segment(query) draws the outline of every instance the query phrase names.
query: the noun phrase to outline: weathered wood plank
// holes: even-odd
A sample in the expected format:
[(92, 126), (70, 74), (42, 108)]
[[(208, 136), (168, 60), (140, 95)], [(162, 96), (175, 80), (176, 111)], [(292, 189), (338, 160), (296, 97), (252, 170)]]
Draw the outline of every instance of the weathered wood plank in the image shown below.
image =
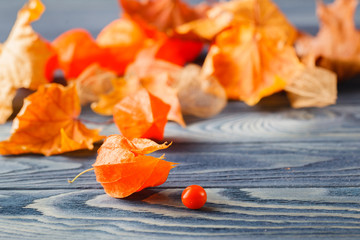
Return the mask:
[[(304, 143), (249, 143), (245, 144), (229, 143), (218, 144), (200, 143), (179, 144), (175, 142), (169, 149), (153, 155), (158, 156), (165, 152), (168, 161), (180, 163), (177, 167), (172, 170), (167, 182), (162, 186), (163, 188), (176, 187), (185, 187), (192, 184), (199, 184), (205, 187), (236, 187), (240, 188), (253, 187), (326, 187), (330, 186), (337, 187), (360, 187), (360, 142), (352, 142)], [(0, 157), (2, 167), (0, 171), (0, 189), (6, 190), (15, 189), (21, 190), (26, 189), (38, 190), (47, 189), (100, 188), (93, 173), (85, 174), (73, 184), (68, 184), (66, 180), (72, 178), (78, 173), (91, 167), (95, 160), (96, 154), (95, 149), (93, 152), (83, 151), (57, 156), (48, 157), (36, 156)]]
[[(231, 102), (223, 112), (214, 118), (205, 120), (191, 117), (186, 118), (188, 126), (185, 130), (173, 123), (167, 125), (165, 139), (174, 142), (171, 148), (156, 154), (166, 153), (167, 160), (180, 163), (171, 173), (166, 183), (156, 188), (148, 189), (122, 200), (108, 197), (96, 181), (93, 173), (85, 174), (72, 185), (65, 181), (85, 169), (90, 168), (96, 157), (96, 151), (81, 151), (57, 156), (45, 157), (38, 155), (26, 155), (14, 157), (0, 156), (0, 239), (95, 239), (170, 239), (220, 239), (360, 239), (360, 107), (360, 83), (359, 78), (339, 86), (339, 97), (337, 105), (319, 109), (313, 108), (296, 110), (290, 108), (283, 93), (265, 99), (254, 108), (239, 102)], [(51, 40), (66, 30), (76, 27), (85, 27), (95, 36), (100, 29), (118, 16), (119, 10), (116, 1), (105, 1), (89, 0), (85, 6), (82, 0), (65, 0), (60, 2), (44, 0), (48, 8), (41, 20), (34, 24), (34, 28), (45, 37)], [(317, 23), (313, 1), (299, 1), (275, 0), (294, 24), (303, 29), (316, 30)], [(196, 211), (187, 210), (180, 202), (181, 190), (191, 184), (199, 184), (205, 187), (208, 193), (208, 202), (203, 209)], [(5, 40), (18, 10), (25, 0), (14, 1), (8, 0), (0, 7), (0, 41)], [(87, 107), (80, 118), (101, 122), (107, 119), (93, 114)], [(0, 141), (9, 137), (11, 122), (0, 126)], [(114, 125), (106, 125), (103, 131), (104, 135), (119, 133)], [(90, 127), (99, 127), (93, 123)]]
[(273, 188), (240, 189), (236, 188), (223, 189), (219, 188), (208, 188), (208, 201), (203, 209), (195, 211), (187, 209), (181, 204), (180, 196), (182, 189), (175, 188), (163, 190), (159, 189), (146, 190), (127, 199), (114, 199), (106, 195), (100, 190), (46, 190), (36, 193), (32, 191), (0, 191), (0, 209), (1, 213), (0, 222), (0, 239), (13, 239), (17, 238), (28, 239), (44, 238), (59, 239), (69, 235), (73, 238), (110, 239), (115, 236), (127, 239), (144, 237), (148, 239), (169, 238), (207, 238), (216, 239), (221, 238), (284, 239), (296, 235), (309, 239), (316, 238), (333, 238), (360, 237), (360, 206), (359, 202), (360, 192), (358, 188), (319, 188), (315, 189), (303, 188), (287, 188), (283, 189)]

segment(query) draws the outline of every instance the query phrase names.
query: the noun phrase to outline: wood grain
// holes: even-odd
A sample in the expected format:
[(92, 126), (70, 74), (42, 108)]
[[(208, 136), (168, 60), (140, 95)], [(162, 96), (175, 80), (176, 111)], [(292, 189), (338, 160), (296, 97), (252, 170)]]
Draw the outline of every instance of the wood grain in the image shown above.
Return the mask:
[[(1, 157), (0, 194), (0, 239), (63, 239), (65, 235), (72, 238), (129, 239), (139, 238), (154, 239), (204, 239), (250, 239), (329, 239), (333, 238), (356, 239), (360, 236), (360, 170), (360, 141), (357, 137), (359, 126), (358, 121), (360, 108), (356, 99), (343, 100), (349, 95), (341, 95), (342, 103), (328, 108), (294, 110), (282, 104), (265, 104), (260, 108), (250, 108), (234, 101), (218, 116), (210, 120), (187, 118), (189, 125), (185, 130), (170, 123), (167, 129), (167, 139), (181, 132), (183, 141), (176, 140), (170, 148), (154, 155), (159, 156), (164, 152), (169, 161), (178, 162), (179, 166), (172, 170), (166, 183), (157, 188), (148, 189), (125, 199), (114, 199), (107, 196), (96, 181), (93, 173), (84, 174), (75, 184), (69, 184), (65, 181), (85, 169), (90, 168), (96, 157), (96, 151), (80, 151), (63, 155), (47, 157), (35, 155), (26, 155), (18, 157)], [(180, 197), (182, 189), (191, 184), (199, 184), (206, 188), (209, 202), (199, 211), (188, 210), (181, 204)], [(93, 116), (90, 110), (85, 110), (82, 117), (102, 121), (102, 117)], [(225, 133), (226, 125), (242, 126)], [(0, 132), (4, 133), (10, 128), (9, 124), (0, 126)], [(320, 128), (311, 127), (304, 138), (302, 130), (314, 125)], [(117, 129), (112, 125), (103, 130)], [(278, 102), (276, 97), (268, 101)], [(246, 140), (240, 137), (245, 132)], [(258, 120), (263, 124), (252, 124)]]
[[(122, 239), (130, 239), (143, 237), (147, 239), (172, 238), (209, 238), (213, 239), (224, 238), (248, 238), (263, 239), (296, 237), (299, 233), (302, 238), (320, 238), (325, 236), (342, 237), (360, 236), (360, 207), (358, 201), (360, 194), (359, 189), (347, 188), (283, 188), (279, 189), (269, 188), (244, 189), (234, 188), (211, 188), (207, 189), (209, 199), (205, 207), (197, 211), (186, 209), (180, 202), (181, 189), (172, 189), (158, 189), (146, 190), (129, 198), (120, 200), (109, 197), (100, 190), (44, 190), (36, 194), (32, 191), (2, 191), (0, 200), (2, 216), (0, 220), (0, 237), (4, 239), (15, 238), (37, 239), (42, 238), (60, 239), (65, 236), (82, 239), (87, 238), (111, 239), (115, 236)], [(344, 202), (344, 195), (348, 196)], [(9, 197), (14, 201), (8, 201)]]
[[(262, 100), (255, 108), (239, 102), (230, 102), (223, 112), (211, 119), (202, 119), (186, 116), (186, 129), (170, 122), (166, 127), (165, 140), (174, 142), (171, 147), (153, 155), (158, 157), (164, 152), (169, 161), (181, 163), (172, 170), (166, 183), (156, 188), (147, 189), (124, 199), (114, 199), (107, 196), (92, 172), (85, 174), (72, 185), (66, 181), (94, 163), (100, 142), (93, 151), (80, 151), (56, 156), (46, 157), (38, 155), (0, 156), (0, 239), (229, 239), (360, 239), (360, 78), (339, 85), (339, 97), (336, 105), (323, 108), (291, 109), (283, 93)], [(45, 37), (51, 40), (61, 33), (73, 27), (85, 27), (95, 36), (100, 29), (118, 16), (117, 2), (89, 0), (86, 5), (81, 0), (44, 1), (48, 8), (41, 21), (34, 24), (34, 28)], [(313, 1), (297, 1), (275, 0), (296, 26), (316, 32), (317, 26)], [(192, 184), (202, 185), (208, 193), (208, 201), (204, 208), (195, 211), (187, 209), (182, 205), (180, 198), (183, 188)], [(15, 18), (16, 12), (25, 0), (17, 1), (5, 0), (8, 4), (2, 4), (0, 11), (0, 41), (4, 41)], [(84, 108), (81, 118), (101, 123), (109, 119), (96, 115), (88, 108)], [(101, 127), (104, 135), (120, 133), (114, 125), (88, 124), (90, 128)], [(10, 136), (11, 121), (0, 126), (0, 141)], [(66, 16), (63, 21), (59, 21), (59, 16)], [(360, 22), (358, 13), (355, 21)]]

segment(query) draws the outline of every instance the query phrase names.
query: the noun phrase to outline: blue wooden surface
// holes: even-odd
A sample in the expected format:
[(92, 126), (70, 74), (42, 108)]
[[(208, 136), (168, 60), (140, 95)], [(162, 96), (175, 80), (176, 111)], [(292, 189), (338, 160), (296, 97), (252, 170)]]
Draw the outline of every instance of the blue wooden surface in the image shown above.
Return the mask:
[[(96, 181), (93, 173), (88, 173), (79, 178), (75, 184), (68, 184), (66, 180), (81, 171), (90, 167), (96, 157), (96, 151), (80, 151), (57, 156), (45, 157), (38, 155), (26, 155), (10, 157), (0, 157), (0, 239), (205, 239), (360, 239), (360, 78), (340, 85), (338, 104), (324, 108), (291, 109), (283, 94), (279, 94), (265, 99), (255, 107), (249, 107), (240, 102), (230, 102), (225, 110), (214, 118), (205, 120), (186, 116), (188, 127), (184, 129), (173, 123), (167, 124), (165, 138), (175, 143), (168, 149), (155, 155), (165, 153), (169, 161), (181, 163), (171, 173), (166, 183), (156, 188), (148, 189), (122, 200), (108, 197)], [(46, 0), (47, 11), (35, 27), (45, 38), (52, 39), (62, 32), (73, 27), (85, 27), (96, 35), (101, 28), (118, 16), (117, 1)], [(295, 24), (301, 28), (316, 29), (316, 20), (314, 16), (313, 1), (290, 1), (282, 0), (277, 2)], [(206, 188), (209, 200), (203, 209), (195, 211), (187, 209), (181, 204), (180, 196), (183, 188), (192, 184), (199, 184)], [(0, 0), (0, 37), (2, 42), (6, 37), (18, 9), (25, 1)], [(0, 126), (0, 140), (6, 139), (10, 133), (11, 122)], [(87, 119), (102, 120), (86, 108), (81, 117)], [(119, 133), (113, 124), (103, 127), (103, 134)]]

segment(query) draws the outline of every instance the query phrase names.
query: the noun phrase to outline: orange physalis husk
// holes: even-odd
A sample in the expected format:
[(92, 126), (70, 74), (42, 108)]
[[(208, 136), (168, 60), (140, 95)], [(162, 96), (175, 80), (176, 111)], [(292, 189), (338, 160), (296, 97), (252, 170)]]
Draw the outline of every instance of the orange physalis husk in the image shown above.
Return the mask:
[(217, 80), (217, 79), (211, 76), (203, 76), (202, 70), (200, 66), (193, 64), (189, 64), (180, 71), (175, 72), (172, 76), (174, 80), (171, 86), (178, 91), (178, 98), (181, 106), (181, 110), (184, 114), (188, 114), (200, 117), (205, 118), (211, 117), (217, 114), (226, 106), (227, 100), (226, 92), (222, 86)]
[(107, 51), (99, 47), (95, 41), (90, 34), (90, 33), (85, 30), (81, 29), (74, 29), (66, 32), (57, 37), (52, 43), (52, 45), (57, 52), (58, 56), (59, 66), (63, 72), (66, 79), (71, 79), (76, 78), (90, 65), (94, 63), (99, 63), (102, 67), (106, 62), (109, 56)]
[(133, 0), (119, 0), (119, 2), (122, 7), (127, 14), (136, 21), (149, 24), (153, 26), (158, 30), (166, 33), (171, 34), (173, 29), (182, 24), (204, 17), (208, 6), (204, 4), (201, 4), (194, 7), (191, 7), (182, 1), (180, 0), (147, 0), (143, 1)]
[(185, 127), (185, 123), (182, 114), (180, 104), (177, 93), (177, 90), (171, 86), (172, 79), (171, 75), (183, 69), (179, 66), (162, 60), (156, 59), (153, 54), (156, 50), (156, 46), (152, 48), (144, 49), (139, 54), (135, 62), (128, 67), (126, 72), (126, 76), (130, 78), (138, 78), (142, 86), (144, 87), (154, 95), (159, 98), (163, 101), (171, 106), (170, 111), (168, 115), (168, 120), (174, 121), (181, 125), (181, 126)]
[(119, 102), (125, 97), (134, 93), (141, 88), (140, 80), (136, 77), (128, 77), (126, 78), (116, 78), (111, 81), (113, 90), (106, 94), (100, 94), (98, 101), (92, 103), (91, 106), (92, 110), (97, 113), (103, 115), (107, 115), (109, 116), (113, 114), (113, 110), (115, 105)]
[(354, 16), (358, 0), (335, 0), (332, 4), (326, 5), (322, 2), (318, 0), (317, 10), (317, 14), (321, 22), (320, 29), (316, 37), (305, 34), (300, 35), (300, 36), (296, 43), (296, 47), (297, 53), (302, 57), (307, 59), (309, 55), (316, 60), (317, 65), (333, 71), (338, 75), (339, 80), (344, 80), (352, 77), (360, 73), (360, 32), (356, 28)]
[(164, 72), (156, 76), (152, 76), (147, 78), (142, 78), (141, 81), (142, 86), (146, 89), (152, 94), (157, 97), (170, 106), (170, 110), (167, 117), (168, 120), (174, 121), (184, 127), (186, 125), (184, 121), (180, 104), (178, 96), (178, 91), (174, 88), (169, 85), (169, 81), (171, 81), (169, 73)]
[(40, 18), (45, 8), (40, 0), (30, 0), (18, 13), (17, 19), (6, 42), (0, 46), (0, 100), (1, 104), (0, 109), (0, 123), (4, 123), (13, 112), (12, 106), (12, 102), (18, 88), (27, 88), (35, 90), (41, 85), (46, 83), (52, 79), (52, 74), (56, 67), (56, 55), (50, 44), (43, 39), (32, 28), (30, 24)]
[(233, 20), (232, 25), (239, 25), (243, 24), (248, 25), (252, 25), (262, 36), (266, 36), (267, 38), (272, 40), (279, 41), (284, 44), (292, 44), (297, 36), (297, 31), (290, 23), (286, 17), (272, 0), (233, 0), (235, 1), (222, 2), (215, 6), (212, 10), (214, 12), (218, 12), (224, 11), (233, 13)]
[(241, 100), (245, 101), (248, 105), (254, 105), (262, 98), (284, 89), (287, 84), (294, 73), (301, 65), (296, 55), (294, 48), (281, 42), (270, 39), (262, 33), (257, 31), (256, 27), (252, 25), (239, 25), (223, 31), (217, 36), (215, 44), (211, 47), (204, 64), (203, 69), (205, 75), (211, 75), (216, 77), (225, 89), (229, 99)]
[(167, 122), (167, 118), (170, 108), (170, 106), (157, 97), (152, 94), (145, 89), (141, 89), (134, 94), (126, 97), (117, 104), (114, 108), (114, 120), (121, 133), (126, 137), (130, 139), (135, 138), (148, 138), (162, 140), (164, 133), (164, 129)]
[(113, 89), (112, 81), (117, 78), (116, 73), (105, 69), (96, 63), (94, 63), (86, 68), (79, 76), (75, 81), (80, 100), (81, 105), (85, 105), (89, 103), (95, 102), (99, 100), (99, 96), (111, 92)]
[(175, 29), (176, 33), (183, 37), (185, 36), (191, 39), (213, 40), (214, 37), (226, 28), (236, 25), (249, 24), (253, 25), (261, 35), (265, 35), (270, 39), (283, 42), (286, 44), (292, 44), (296, 37), (297, 33), (296, 29), (291, 25), (285, 16), (271, 0), (234, 0), (232, 1), (226, 1), (216, 4), (206, 12), (206, 17), (179, 26)]
[(119, 135), (112, 135), (107, 138), (99, 149), (96, 161), (93, 165), (97, 181), (101, 183), (106, 193), (112, 197), (119, 198), (124, 198), (145, 188), (157, 186), (163, 184), (167, 179), (170, 170), (175, 167), (175, 163), (165, 161), (162, 157), (158, 158), (144, 155), (155, 151), (165, 149), (170, 146), (166, 144), (158, 144), (148, 139), (138, 138), (131, 140)]
[(207, 11), (206, 18), (203, 18), (186, 23), (183, 24), (175, 28), (175, 36), (184, 39), (189, 39), (205, 41), (212, 41), (215, 37), (219, 33), (226, 28), (230, 26), (234, 18), (234, 13), (220, 9), (215, 6)]
[(50, 84), (39, 87), (38, 91), (26, 98), (25, 98), (23, 107), (13, 122), (12, 130), (12, 134), (8, 140), (0, 142), (0, 154), (7, 155), (12, 154), (39, 153), (47, 156), (82, 149), (93, 149), (93, 143), (104, 138), (99, 135), (99, 130), (90, 130), (77, 119), (80, 113), (80, 105), (75, 86), (70, 86), (66, 88), (58, 84)]
[(128, 66), (125, 75), (129, 77), (135, 76), (141, 79), (151, 76), (155, 76), (159, 74), (165, 73), (171, 73), (179, 71), (182, 69), (182, 66), (160, 59), (156, 58), (156, 54), (160, 46), (158, 45), (154, 45), (144, 49), (140, 51), (135, 60), (132, 64)]
[(169, 75), (175, 72), (181, 70), (180, 66), (164, 61), (155, 59), (153, 55), (154, 50), (149, 48), (141, 51), (138, 56), (135, 62), (128, 67), (124, 77), (120, 79), (114, 79), (112, 82), (114, 90), (107, 94), (100, 95), (99, 100), (91, 105), (92, 109), (97, 113), (105, 115), (112, 115), (114, 106), (125, 97), (135, 93), (138, 90), (144, 87), (154, 95), (171, 106), (168, 116), (168, 120), (175, 121), (184, 127), (185, 125), (181, 111), (180, 105), (176, 90), (170, 86), (171, 79)]
[(296, 31), (277, 7), (271, 0), (238, 0), (228, 2), (220, 3), (215, 7), (222, 11), (226, 11), (234, 14), (234, 18), (230, 26), (218, 34), (206, 58), (203, 69), (204, 74), (215, 76), (225, 88), (228, 99), (244, 100), (248, 105), (254, 105), (262, 98), (284, 89), (292, 76), (301, 65), (291, 44), (292, 44), (296, 35)]
[(108, 25), (101, 31), (97, 37), (96, 41), (101, 48), (108, 50), (109, 56), (106, 62), (104, 62), (104, 66), (114, 71), (119, 75), (123, 75), (126, 68), (128, 64), (135, 60), (136, 55), (140, 49), (147, 45), (148, 38), (142, 28), (134, 22), (129, 18), (123, 17), (112, 22)]
[(159, 40), (158, 44), (159, 46), (158, 50), (155, 55), (156, 59), (162, 60), (179, 65), (183, 65), (194, 60), (199, 56), (202, 51), (203, 47), (203, 43), (199, 41), (189, 40), (184, 40), (172, 37), (173, 38), (167, 38), (163, 41)]
[[(157, 46), (157, 50), (155, 53), (155, 58), (163, 60), (176, 64), (183, 65), (188, 62), (195, 60), (200, 54), (203, 48), (203, 43), (197, 39), (189, 39), (176, 36), (169, 33), (173, 31), (169, 29), (165, 32), (155, 26), (151, 25), (151, 21), (138, 20), (137, 14), (126, 14), (124, 18), (130, 18), (138, 23), (138, 25), (143, 31), (146, 34), (147, 38), (145, 47)], [(166, 6), (169, 2), (162, 4), (158, 1), (150, 1), (152, 6), (159, 4), (159, 8), (158, 11), (163, 11), (162, 7)], [(148, 3), (133, 1), (126, 1), (129, 5), (135, 4), (146, 5)], [(179, 0), (177, 0), (173, 6), (174, 8), (177, 4), (184, 5)], [(168, 9), (163, 10), (167, 11)]]
[(294, 75), (290, 82), (285, 88), (292, 107), (296, 108), (313, 107), (322, 107), (337, 103), (336, 102), (337, 96), (337, 78), (336, 74), (326, 69), (319, 67), (312, 66), (314, 67), (304, 67), (295, 74)]

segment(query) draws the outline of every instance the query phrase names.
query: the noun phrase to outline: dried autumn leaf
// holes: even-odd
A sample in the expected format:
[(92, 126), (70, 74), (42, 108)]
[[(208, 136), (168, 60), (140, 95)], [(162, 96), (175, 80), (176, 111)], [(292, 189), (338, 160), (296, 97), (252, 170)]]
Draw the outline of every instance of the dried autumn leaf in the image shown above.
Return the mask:
[(314, 107), (322, 107), (337, 103), (336, 102), (337, 96), (337, 78), (336, 74), (330, 71), (323, 68), (317, 67), (305, 67), (295, 74), (289, 85), (285, 89), (291, 104), (293, 108)]
[(192, 7), (180, 0), (146, 0), (142, 1), (134, 0), (119, 0), (119, 2), (122, 7), (127, 14), (136, 21), (143, 23), (148, 23), (153, 26), (158, 30), (167, 33), (171, 34), (172, 30), (178, 26), (190, 21), (204, 17), (206, 11), (208, 7), (206, 5), (202, 4)]
[(170, 145), (162, 144), (158, 144), (148, 139), (136, 138), (131, 141), (124, 137), (119, 135), (112, 135), (107, 137), (103, 144), (99, 149), (96, 161), (93, 165), (97, 181), (101, 183), (106, 193), (112, 197), (119, 198), (123, 198), (128, 196), (145, 188), (161, 185), (165, 182), (171, 169), (173, 168), (175, 163), (169, 162), (162, 159), (144, 155), (161, 149), (165, 149)]
[(147, 45), (148, 37), (142, 28), (130, 19), (123, 17), (112, 22), (108, 25), (101, 31), (97, 37), (96, 41), (100, 47), (107, 50), (109, 54), (109, 56), (104, 64), (108, 68), (114, 71), (119, 75), (123, 75), (128, 64), (132, 62), (135, 58), (140, 49)]
[(99, 100), (99, 96), (111, 92), (113, 89), (112, 81), (117, 78), (116, 73), (103, 69), (102, 67), (95, 63), (86, 68), (79, 76), (75, 81), (80, 100), (81, 106), (90, 103), (95, 102)]
[(213, 77), (205, 76), (202, 74), (200, 66), (193, 64), (189, 64), (180, 71), (176, 72), (172, 75), (174, 79), (172, 86), (177, 90), (182, 112), (188, 114), (200, 117), (206, 118), (211, 117), (217, 114), (226, 106), (227, 100), (226, 92), (219, 82)]
[(55, 53), (51, 48), (48, 42), (41, 38), (32, 28), (30, 24), (40, 18), (45, 8), (40, 0), (30, 0), (19, 12), (15, 23), (8, 38), (4, 44), (0, 46), (0, 83), (1, 87), (0, 92), (0, 123), (4, 123), (12, 113), (12, 102), (18, 88), (28, 88), (35, 90), (41, 85), (46, 83), (52, 79), (52, 73), (56, 66), (56, 58)]
[(300, 65), (294, 49), (288, 45), (281, 44), (269, 38), (252, 25), (240, 25), (226, 30), (218, 35), (215, 43), (211, 48), (206, 58), (203, 68), (204, 74), (208, 76), (211, 75), (216, 77), (225, 89), (229, 99), (243, 100), (249, 105), (254, 105), (263, 97), (268, 96), (276, 92), (283, 90), (289, 80)]
[(317, 59), (317, 64), (321, 66), (336, 72), (340, 80), (350, 78), (360, 73), (360, 33), (356, 28), (354, 20), (354, 15), (358, 1), (354, 0), (335, 0), (332, 4), (326, 5), (322, 2), (318, 0), (317, 10), (317, 14), (321, 22), (320, 29), (316, 37), (304, 34), (300, 36), (296, 43), (296, 47), (298, 54), (302, 57), (307, 57), (310, 55)]
[(99, 130), (90, 130), (77, 119), (80, 113), (80, 105), (75, 86), (71, 86), (67, 88), (57, 84), (50, 84), (39, 87), (38, 91), (26, 98), (23, 107), (13, 122), (12, 130), (12, 134), (8, 140), (0, 142), (0, 154), (7, 155), (12, 154), (35, 153), (40, 153), (47, 156), (81, 149), (93, 149), (93, 143), (102, 139), (102, 136), (99, 135)]
[(157, 97), (144, 89), (140, 89), (134, 94), (126, 97), (117, 104), (115, 105), (113, 113), (115, 123), (121, 132), (125, 137), (130, 139), (137, 138), (148, 138), (160, 140), (163, 139), (164, 129), (167, 122), (167, 118), (170, 108), (170, 106)]
[(59, 62), (59, 66), (62, 70), (66, 79), (71, 79), (76, 78), (90, 65), (94, 63), (99, 63), (102, 67), (106, 62), (109, 57), (108, 52), (98, 46), (94, 39), (92, 37), (90, 33), (85, 30), (81, 29), (74, 29), (66, 32), (57, 37), (52, 43), (52, 45), (57, 52)]

